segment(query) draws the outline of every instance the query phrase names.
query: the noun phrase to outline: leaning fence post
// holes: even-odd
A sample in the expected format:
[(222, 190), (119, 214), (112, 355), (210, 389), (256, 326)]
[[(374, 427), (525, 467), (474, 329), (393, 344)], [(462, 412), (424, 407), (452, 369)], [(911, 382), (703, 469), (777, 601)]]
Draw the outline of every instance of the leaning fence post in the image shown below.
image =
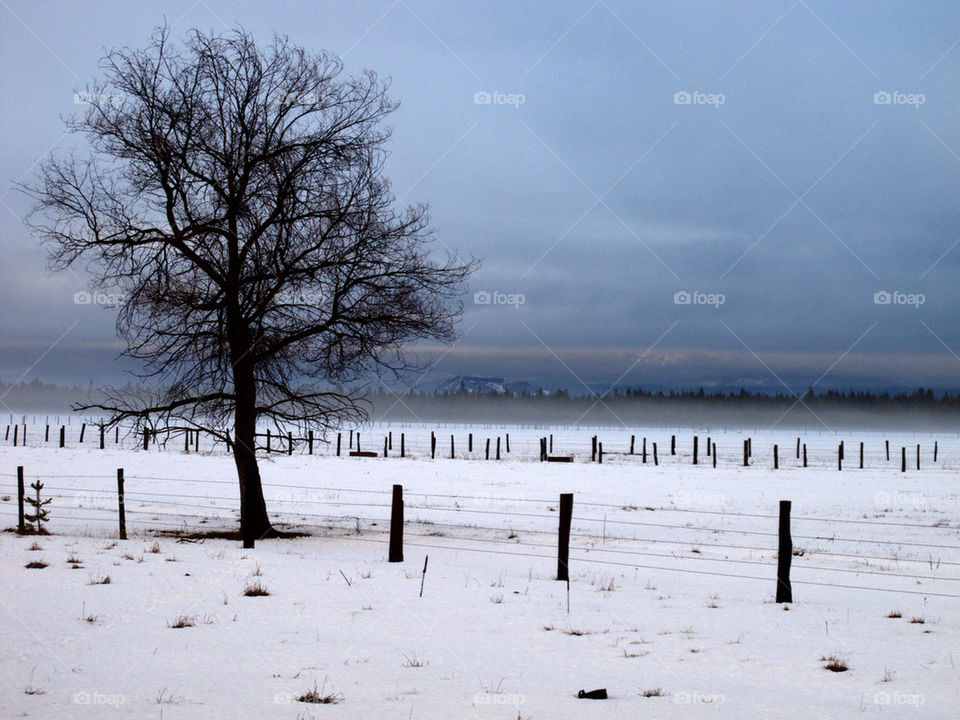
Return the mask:
[(86, 424), (85, 422), (81, 424), (81, 429), (79, 441), (81, 444), (85, 441), (84, 440)]
[(657, 446), (656, 442), (653, 442), (653, 455), (654, 465), (656, 466), (658, 465), (658, 461)]
[(790, 530), (790, 519), (791, 501), (783, 499), (780, 503), (779, 526), (779, 540), (776, 603), (792, 603), (792, 590), (790, 580), (790, 568), (792, 560), (792, 540)]
[(18, 490), (18, 531), (21, 533), (25, 532), (25, 520), (24, 497), (25, 493), (24, 482), (24, 470), (23, 466), (18, 466), (17, 470)]
[(568, 568), (570, 531), (572, 517), (573, 497), (573, 493), (564, 493), (560, 495), (559, 518), (558, 561), (557, 580), (562, 581), (569, 581), (569, 572)]
[(393, 487), (388, 562), (403, 562), (403, 527), (404, 519), (403, 496), (402, 485), (396, 484)]
[(117, 473), (118, 497), (119, 534), (121, 540), (127, 540), (125, 517), (124, 494), (124, 472), (123, 468), (118, 468)]

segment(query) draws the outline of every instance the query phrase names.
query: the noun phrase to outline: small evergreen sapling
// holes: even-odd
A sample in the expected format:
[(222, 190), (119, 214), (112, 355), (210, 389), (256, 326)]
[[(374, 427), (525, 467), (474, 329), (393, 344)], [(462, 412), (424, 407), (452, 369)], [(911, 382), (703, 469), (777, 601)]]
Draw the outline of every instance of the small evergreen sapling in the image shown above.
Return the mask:
[(42, 522), (48, 521), (48, 512), (45, 507), (52, 502), (53, 498), (41, 499), (41, 491), (44, 486), (38, 479), (29, 486), (36, 491), (36, 498), (27, 496), (25, 499), (33, 509), (33, 513), (25, 513), (24, 516), (27, 521), (36, 523), (36, 530), (39, 535), (42, 531)]

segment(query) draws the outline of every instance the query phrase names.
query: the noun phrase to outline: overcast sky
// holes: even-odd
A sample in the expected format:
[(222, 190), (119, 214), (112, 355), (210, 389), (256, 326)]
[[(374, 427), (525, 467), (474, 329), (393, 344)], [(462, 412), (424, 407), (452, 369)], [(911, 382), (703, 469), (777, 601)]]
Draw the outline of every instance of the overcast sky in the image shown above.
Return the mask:
[(21, 220), (28, 207), (11, 183), (30, 179), (39, 159), (68, 147), (61, 118), (79, 110), (74, 93), (98, 76), (97, 63), (105, 48), (145, 45), (153, 28), (166, 19), (178, 38), (191, 27), (221, 32), (239, 23), (265, 43), (274, 32), (342, 56), (349, 71), (369, 68), (392, 79), (391, 96), (402, 104), (393, 117), (388, 173), (402, 202), (428, 201), (440, 243), (483, 262), (465, 301), (461, 340), (451, 349), (424, 352), (422, 358), (438, 360), (433, 375), (493, 374), (582, 390), (584, 385), (760, 386), (770, 390), (863, 386), (960, 388), (960, 85), (960, 17), (955, 2), (471, 2), (220, 3), (213, 0), (154, 3), (42, 3), (0, 0), (0, 205), (0, 380), (118, 380), (112, 311), (73, 300), (87, 286), (82, 271), (54, 275)]

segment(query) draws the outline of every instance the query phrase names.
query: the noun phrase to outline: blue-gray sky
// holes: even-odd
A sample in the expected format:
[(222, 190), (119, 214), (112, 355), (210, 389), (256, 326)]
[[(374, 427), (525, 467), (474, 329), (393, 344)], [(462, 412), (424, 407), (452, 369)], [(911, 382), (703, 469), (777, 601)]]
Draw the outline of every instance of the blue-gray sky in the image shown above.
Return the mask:
[(525, 3), (459, 2), (223, 3), (210, 0), (156, 3), (41, 3), (1, 0), (0, 5), (0, 197), (0, 379), (118, 380), (112, 310), (73, 303), (83, 275), (48, 273), (43, 253), (21, 223), (28, 204), (10, 185), (30, 178), (38, 159), (69, 147), (61, 117), (78, 111), (74, 94), (97, 75), (103, 48), (144, 45), (153, 28), (167, 19), (177, 37), (191, 27), (219, 31), (239, 23), (264, 42), (277, 32), (299, 44), (341, 55), (349, 71), (369, 68), (392, 78), (391, 96), (402, 104), (393, 116), (388, 173), (402, 201), (429, 201), (440, 244), (483, 260), (466, 301), (461, 340), (451, 349), (424, 352), (424, 359), (439, 359), (433, 375), (493, 374), (579, 389), (608, 384), (702, 386), (742, 384), (767, 388), (919, 386), (960, 388), (960, 85), (960, 16), (953, 2), (617, 2)]

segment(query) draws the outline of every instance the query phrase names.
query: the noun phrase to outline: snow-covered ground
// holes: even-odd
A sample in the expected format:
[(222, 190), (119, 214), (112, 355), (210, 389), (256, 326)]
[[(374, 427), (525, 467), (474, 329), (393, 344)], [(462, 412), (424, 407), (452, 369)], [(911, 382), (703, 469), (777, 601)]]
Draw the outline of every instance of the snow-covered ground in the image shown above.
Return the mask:
[[(701, 431), (699, 465), (691, 465), (692, 431), (376, 426), (361, 429), (364, 449), (381, 449), (385, 432), (395, 432), (390, 458), (359, 458), (274, 454), (261, 463), (269, 509), (276, 523), (309, 531), (311, 537), (264, 541), (245, 551), (234, 541), (179, 542), (161, 531), (235, 528), (237, 496), (232, 460), (219, 451), (185, 454), (173, 440), (167, 450), (98, 449), (95, 441), (58, 450), (31, 428), (27, 447), (0, 446), (0, 511), (4, 527), (16, 526), (16, 468), (23, 465), (27, 484), (40, 477), (51, 497), (49, 537), (1, 535), (0, 716), (46, 718), (635, 718), (847, 718), (862, 714), (885, 717), (954, 718), (960, 705), (960, 531), (957, 481), (960, 458), (959, 436), (903, 433), (806, 433), (809, 468), (795, 458), (796, 432)], [(779, 500), (793, 501), (793, 604), (774, 603)], [(558, 496), (575, 493), (570, 588), (555, 579)], [(404, 564), (386, 563), (392, 484), (403, 484), (407, 525)], [(588, 462), (591, 435), (598, 435), (607, 453), (628, 451), (630, 434), (648, 438), (649, 458), (609, 453), (602, 464)], [(124, 471), (129, 540), (117, 541), (116, 469)], [(538, 438), (553, 432), (555, 453), (577, 453), (574, 464), (537, 463)], [(511, 433), (511, 453), (499, 462), (483, 460), (484, 440)], [(315, 687), (337, 704), (306, 704), (295, 699)], [(607, 701), (577, 699), (577, 691), (605, 687)], [(835, 674), (822, 659), (837, 654), (850, 668)], [(742, 440), (752, 436), (751, 467), (742, 467)], [(719, 448), (718, 468), (705, 453), (708, 433)], [(259, 581), (268, 596), (244, 597), (244, 588)], [(427, 458), (431, 428), (438, 434), (437, 459)], [(400, 431), (413, 458), (397, 458)], [(839, 441), (846, 443), (843, 471), (836, 470)], [(780, 470), (772, 470), (772, 444), (780, 446)], [(907, 447), (908, 472), (900, 472), (900, 447)], [(450, 433), (455, 435), (457, 460), (448, 459)], [(677, 434), (678, 456), (669, 455), (670, 434)], [(860, 441), (865, 442), (865, 470), (858, 469)], [(467, 458), (468, 431), (474, 432), (474, 452)], [(171, 628), (184, 616), (193, 626)]]

